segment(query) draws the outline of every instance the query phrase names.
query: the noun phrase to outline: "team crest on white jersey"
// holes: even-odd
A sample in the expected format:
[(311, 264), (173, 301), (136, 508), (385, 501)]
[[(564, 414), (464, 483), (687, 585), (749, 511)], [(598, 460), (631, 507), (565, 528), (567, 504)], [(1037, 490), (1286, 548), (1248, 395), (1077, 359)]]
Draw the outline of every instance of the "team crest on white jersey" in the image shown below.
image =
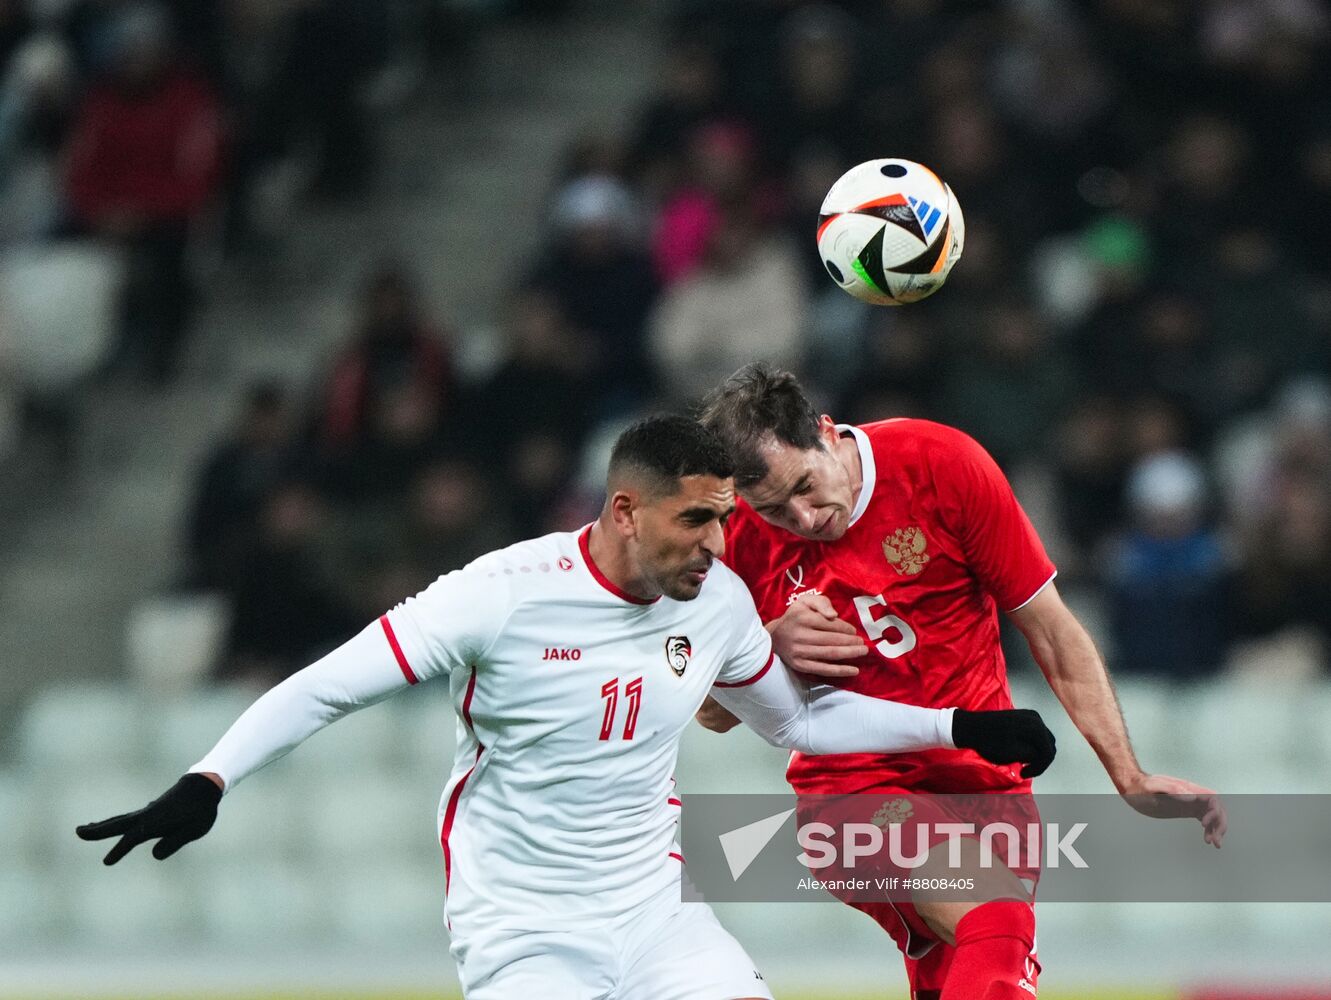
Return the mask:
[(793, 589), (786, 602), (787, 606), (791, 606), (797, 600), (805, 596), (814, 595), (820, 595), (821, 591), (815, 588), (802, 589), (804, 574), (802, 565), (797, 564), (793, 569), (789, 568), (785, 570), (785, 576), (791, 584)]
[(690, 640), (687, 636), (670, 636), (666, 638), (665, 649), (665, 654), (667, 662), (676, 676), (682, 676), (687, 668), (692, 651)]

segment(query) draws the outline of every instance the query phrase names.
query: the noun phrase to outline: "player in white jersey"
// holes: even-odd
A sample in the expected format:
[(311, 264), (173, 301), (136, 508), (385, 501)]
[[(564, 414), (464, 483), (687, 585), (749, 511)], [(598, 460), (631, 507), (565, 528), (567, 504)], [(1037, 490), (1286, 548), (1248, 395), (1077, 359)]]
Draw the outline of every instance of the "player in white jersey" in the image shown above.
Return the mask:
[(805, 752), (893, 751), (966, 745), (1006, 761), (1050, 762), (1053, 740), (1034, 712), (971, 713), (913, 707), (833, 690), (815, 697), (778, 662), (745, 587), (723, 563), (723, 522), (735, 506), (729, 459), (716, 439), (692, 419), (668, 416), (644, 421), (622, 434), (612, 455), (606, 506), (598, 521), (579, 532), (547, 535), (484, 556), (393, 609), (350, 641), (262, 696), (172, 790), (141, 811), (78, 828), (85, 840), (122, 836), (105, 860), (112, 865), (139, 843), (160, 838), (152, 853), (161, 860), (210, 829), (222, 793), (341, 715), (431, 678), (445, 680), (458, 716), (457, 761), (440, 803), (439, 828), (446, 874), (446, 911), (465, 995), (472, 1000), (536, 996), (630, 1000), (769, 998), (771, 994), (742, 948), (716, 921), (706, 904), (681, 902), (681, 857), (675, 838), (680, 809), (672, 778), (681, 734), (709, 692), (769, 741)]

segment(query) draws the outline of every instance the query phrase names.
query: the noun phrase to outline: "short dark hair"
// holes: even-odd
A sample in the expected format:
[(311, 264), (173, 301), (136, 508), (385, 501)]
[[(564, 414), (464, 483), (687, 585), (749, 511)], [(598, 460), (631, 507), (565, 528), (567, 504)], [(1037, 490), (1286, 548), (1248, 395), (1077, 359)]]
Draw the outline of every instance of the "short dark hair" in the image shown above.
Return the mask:
[(608, 475), (611, 484), (627, 475), (646, 479), (653, 490), (663, 495), (672, 495), (678, 491), (680, 478), (693, 475), (709, 475), (724, 479), (733, 476), (734, 467), (729, 454), (719, 438), (695, 419), (678, 415), (655, 415), (634, 423), (617, 438), (611, 454)]
[(719, 437), (731, 454), (736, 467), (736, 486), (742, 489), (761, 481), (770, 471), (760, 450), (769, 437), (802, 450), (823, 447), (819, 431), (819, 415), (792, 373), (760, 362), (747, 365), (733, 374), (705, 399), (700, 417), (702, 423)]

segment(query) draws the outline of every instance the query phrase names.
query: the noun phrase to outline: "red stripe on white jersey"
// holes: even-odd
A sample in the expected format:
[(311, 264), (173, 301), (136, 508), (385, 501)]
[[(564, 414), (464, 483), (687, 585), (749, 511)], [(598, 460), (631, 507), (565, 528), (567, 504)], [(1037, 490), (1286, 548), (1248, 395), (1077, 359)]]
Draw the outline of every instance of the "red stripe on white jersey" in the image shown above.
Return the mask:
[[(485, 747), (477, 740), (476, 758), (472, 766), (452, 790), (446, 808), (440, 836), (445, 866), (445, 896), (451, 880), (452, 860), (449, 839), (453, 826), (462, 792), (468, 780), (474, 772)], [(475, 690), (477, 673), (473, 664), (462, 706), (462, 715), (469, 730), (475, 735), (470, 710)]]
[(475, 735), (474, 727), (471, 715), (471, 707), (476, 685), (476, 669), (472, 665), (471, 672), (461, 711), (463, 718), (469, 730)]
[(668, 856), (677, 860), (684, 864), (684, 858), (681, 853), (672, 851)]
[(462, 792), (468, 780), (474, 772), (485, 747), (478, 745), (476, 756), (476, 760), (468, 771), (452, 790), (446, 809), (440, 837), (445, 867), (445, 894), (447, 895), (451, 881), (452, 861), (449, 840)]
[(379, 620), (391, 648), (398, 664), (409, 685), (414, 685), (418, 682), (418, 678), (411, 668), (403, 652), (387, 615), (383, 615)]
[(719, 681), (715, 682), (714, 686), (722, 688), (736, 688), (750, 685), (755, 683), (765, 675), (771, 667), (774, 661), (775, 655), (773, 650), (763, 668), (747, 679), (736, 682), (723, 682)]

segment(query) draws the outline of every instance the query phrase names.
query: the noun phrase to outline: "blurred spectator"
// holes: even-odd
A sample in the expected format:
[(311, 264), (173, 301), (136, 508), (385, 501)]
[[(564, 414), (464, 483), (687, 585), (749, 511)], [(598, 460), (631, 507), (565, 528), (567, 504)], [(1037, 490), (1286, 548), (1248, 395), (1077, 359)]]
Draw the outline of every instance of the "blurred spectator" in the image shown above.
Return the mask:
[(232, 622), (219, 679), (245, 679), (263, 685), (271, 684), (299, 669), (347, 637), (362, 624), (334, 587), (332, 573), (323, 562), (330, 550), (325, 506), (317, 493), (302, 481), (288, 481), (271, 492), (260, 510), (257, 529), (238, 562), (239, 572), (226, 583), (233, 607)]
[(436, 459), (420, 470), (402, 503), (386, 504), (375, 512), (356, 512), (339, 532), (338, 548), (344, 552), (345, 591), (352, 596), (362, 619), (373, 617), (410, 595), (422, 590), (441, 574), (462, 567), (483, 553), (508, 545), (515, 536), (495, 484), (488, 480), (479, 464), (459, 456)]
[(553, 294), (567, 320), (593, 338), (596, 348), (592, 364), (601, 383), (600, 393), (608, 409), (626, 409), (650, 390), (650, 370), (644, 362), (644, 336), (646, 319), (658, 292), (647, 255), (640, 245), (641, 221), (634, 196), (620, 181), (602, 175), (574, 180), (557, 195), (552, 216), (552, 245), (527, 280)]
[(1331, 652), (1331, 528), (1331, 477), (1288, 463), (1279, 470), (1272, 506), (1267, 516), (1244, 532), (1242, 539), (1244, 567), (1236, 606), (1240, 630), (1247, 635), (1264, 636), (1294, 628), (1311, 628), (1319, 635), (1324, 653)]
[(283, 32), (283, 43), (277, 58), (277, 69), (257, 120), (263, 130), (260, 145), (287, 150), (302, 140), (313, 144), (317, 158), (316, 193), (339, 199), (365, 192), (373, 165), (372, 131), (362, 93), (371, 74), (384, 62), (388, 40), (387, 6), (350, 0), (295, 0), (294, 10)]
[(1055, 431), (1052, 460), (1061, 500), (1063, 531), (1086, 559), (1121, 521), (1122, 509), (1121, 502), (1126, 476), (1122, 412), (1113, 400), (1102, 395), (1092, 395), (1075, 403)]
[(978, 99), (967, 101), (955, 100), (939, 108), (926, 125), (928, 154), (924, 157), (956, 193), (962, 205), (981, 206), (1002, 234), (1004, 254), (1025, 253), (1038, 236), (1049, 231), (1057, 218), (1054, 199), (1041, 193), (1039, 167), (1014, 150), (1014, 138), (994, 110)]
[(792, 12), (804, 5), (807, 0), (734, 0), (720, 4), (712, 0), (679, 0), (670, 27), (672, 37), (705, 39), (714, 46), (724, 76), (724, 89), (743, 109), (762, 106), (768, 101), (775, 83), (774, 68), (779, 65), (783, 25)]
[(468, 434), (476, 459), (501, 480), (503, 495), (490, 498), (501, 517), (506, 500), (518, 538), (551, 530), (545, 520), (554, 501), (572, 475), (581, 441), (600, 413), (593, 341), (568, 322), (557, 297), (535, 286), (520, 293), (508, 308), (508, 356), (496, 372), (477, 387), (471, 411), (475, 424)]
[(557, 193), (576, 180), (601, 177), (624, 180), (631, 172), (631, 152), (626, 146), (624, 137), (615, 132), (594, 127), (576, 136), (566, 151), (564, 161), (559, 171)]
[(1308, 375), (1284, 385), (1270, 409), (1230, 423), (1216, 445), (1214, 457), (1227, 511), (1241, 532), (1248, 532), (1271, 517), (1282, 476), (1282, 469), (1297, 469), (1331, 481), (1331, 381)]
[(976, 436), (1002, 466), (1008, 467), (1020, 457), (1043, 448), (1050, 429), (1076, 390), (1075, 376), (1032, 307), (1017, 299), (997, 302), (980, 314), (974, 343), (964, 345), (949, 378), (943, 407), (948, 421)]
[(657, 276), (664, 285), (671, 285), (695, 271), (702, 264), (710, 240), (720, 222), (724, 204), (750, 201), (754, 206), (753, 137), (744, 126), (734, 122), (716, 122), (698, 129), (686, 137), (686, 158), (680, 184), (665, 197), (655, 222), (651, 253)]
[(11, 57), (32, 29), (32, 21), (27, 8), (26, 0), (0, 0), (0, 75), (6, 70)]
[(438, 454), (444, 443), (446, 427), (443, 416), (428, 386), (418, 381), (410, 381), (385, 387), (368, 415), (365, 432), (348, 447), (325, 451), (322, 463), (321, 482), (335, 499), (369, 507), (403, 494), (420, 468)]
[(726, 109), (723, 100), (723, 75), (714, 50), (701, 39), (688, 38), (674, 41), (666, 50), (657, 91), (638, 115), (632, 142), (631, 157), (636, 177), (649, 194), (660, 195), (678, 183), (684, 170), (683, 152), (688, 148), (688, 138), (705, 126), (724, 119)]
[(905, 416), (937, 419), (942, 416), (939, 405), (946, 369), (943, 363), (944, 353), (937, 326), (929, 321), (929, 313), (920, 311), (873, 309), (862, 349), (852, 352), (857, 371), (832, 411), (840, 418), (855, 423)]
[(1188, 680), (1214, 673), (1221, 667), (1228, 634), (1226, 618), (1227, 565), (1220, 538), (1205, 525), (1206, 488), (1200, 464), (1192, 457), (1178, 451), (1148, 457), (1133, 468), (1128, 483), (1128, 503), (1132, 518), (1131, 528), (1112, 546), (1105, 568), (1111, 609), (1116, 672), (1148, 674), (1171, 680)]
[(322, 443), (336, 453), (363, 450), (389, 399), (409, 392), (420, 405), (436, 412), (442, 419), (452, 414), (457, 404), (457, 389), (451, 357), (451, 343), (442, 330), (435, 329), (423, 315), (417, 286), (401, 265), (392, 262), (377, 269), (367, 281), (360, 306), (360, 319), (349, 344), (335, 362), (327, 380), (317, 429)]
[(1297, 152), (1298, 181), (1288, 193), (1290, 207), (1285, 211), (1285, 219), (1294, 237), (1300, 258), (1309, 263), (1326, 260), (1331, 249), (1331, 236), (1319, 220), (1331, 217), (1331, 113), (1321, 107), (1315, 114), (1316, 120), (1311, 123), (1306, 139)]
[(1198, 288), (1211, 305), (1219, 366), (1212, 384), (1216, 406), (1231, 416), (1263, 404), (1282, 381), (1310, 370), (1326, 370), (1329, 344), (1324, 332), (1317, 332), (1296, 283), (1304, 268), (1266, 228), (1243, 220), (1224, 229), (1207, 247), (1202, 263), (1206, 271), (1196, 279)]
[(721, 221), (709, 239), (703, 265), (693, 274), (666, 291), (652, 319), (652, 348), (667, 392), (677, 400), (695, 400), (744, 364), (759, 358), (784, 366), (798, 366), (803, 350), (803, 329), (806, 318), (806, 289), (795, 252), (783, 238), (760, 227), (746, 203), (726, 205)]
[(782, 22), (780, 48), (776, 55), (776, 86), (753, 105), (753, 115), (764, 137), (765, 168), (784, 172), (810, 147), (831, 148), (848, 166), (871, 155), (858, 102), (859, 62), (856, 41), (859, 34), (854, 18), (833, 4), (819, 3), (800, 7)]
[(107, 78), (92, 87), (80, 111), (69, 148), (67, 193), (72, 221), (81, 230), (121, 243), (130, 253), (131, 274), (125, 294), (126, 351), (158, 382), (170, 377), (190, 314), (193, 292), (186, 259), (191, 225), (210, 202), (217, 185), (221, 139), (218, 104), (206, 83), (176, 61), (164, 11), (149, 5), (130, 5), (114, 21), (112, 66)]
[[(353, 338), (330, 372), (313, 423), (321, 481), (338, 501), (345, 599), (324, 584), (316, 619), (344, 599), (371, 614), (482, 547), (585, 520), (601, 501), (576, 468), (601, 468), (600, 436), (648, 399), (688, 402), (741, 364), (761, 357), (794, 366), (833, 411), (859, 422), (908, 414), (960, 423), (1025, 481), (1048, 484), (1040, 529), (1068, 544), (1058, 561), (1065, 579), (1101, 588), (1115, 610), (1122, 666), (1181, 678), (1214, 670), (1230, 632), (1262, 642), (1327, 631), (1331, 473), (1331, 244), (1322, 220), (1331, 210), (1331, 17), (1313, 0), (1098, 0), (1090, 4), (855, 0), (676, 0), (657, 83), (623, 136), (600, 129), (581, 134), (552, 178), (548, 241), (506, 292), (508, 346), (500, 366), (472, 385), (454, 374), (451, 345), (424, 319), (413, 284), (397, 266), (371, 281)], [(36, 240), (49, 234), (56, 158), (87, 80), (67, 189), (74, 228), (117, 235), (137, 256), (135, 350), (168, 359), (185, 319), (184, 234), (216, 189), (216, 102), (184, 61), (226, 95), (235, 152), (226, 190), (231, 237), (261, 228), (275, 241), (308, 182), (330, 195), (365, 190), (375, 156), (365, 97), (396, 26), (456, 22), (489, 31), (510, 14), (552, 6), (503, 0), (416, 12), (347, 0), (231, 4), (223, 0), (164, 0), (154, 15), (121, 0), (81, 0), (44, 10), (38, 35), (26, 3), (0, 0), (0, 239)], [(903, 155), (929, 164), (953, 188), (967, 215), (966, 253), (942, 294), (906, 309), (869, 309), (835, 288), (812, 249), (816, 213), (831, 182), (858, 159)], [(242, 428), (219, 447), (201, 481), (188, 537), (204, 577), (237, 584), (224, 552), (238, 548), (274, 562), (273, 521), (317, 538), (321, 502), (305, 487), (270, 492), (286, 481), (285, 404), (253, 397)], [(1235, 550), (1235, 604), (1216, 622), (1228, 575), (1200, 484), (1212, 477)], [(149, 210), (164, 189), (191, 191), (166, 218)], [(174, 24), (179, 57), (162, 56), (160, 25)], [(209, 141), (178, 145), (199, 119)], [(116, 179), (136, 197), (101, 191)]]
[(0, 69), (0, 245), (47, 238), (56, 228), (60, 214), (60, 185), (58, 157), (72, 121), (77, 92), (73, 63), (66, 46), (54, 34), (42, 33), (14, 47), (7, 70)]
[(1006, 39), (995, 51), (992, 76), (995, 102), (1010, 123), (1048, 152), (1057, 154), (1027, 166), (1046, 172), (1056, 168), (1065, 175), (1091, 168), (1113, 152), (1108, 146), (1113, 131), (1104, 127), (1116, 97), (1114, 83), (1102, 59), (1092, 46), (1070, 5), (1011, 4), (1004, 13)]
[(281, 481), (292, 471), (295, 462), (291, 406), (284, 387), (263, 381), (250, 387), (234, 434), (215, 447), (203, 464), (188, 517), (186, 535), (193, 564), (190, 581), (205, 587), (216, 587), (237, 573), (236, 561), (257, 529), (260, 509)]

